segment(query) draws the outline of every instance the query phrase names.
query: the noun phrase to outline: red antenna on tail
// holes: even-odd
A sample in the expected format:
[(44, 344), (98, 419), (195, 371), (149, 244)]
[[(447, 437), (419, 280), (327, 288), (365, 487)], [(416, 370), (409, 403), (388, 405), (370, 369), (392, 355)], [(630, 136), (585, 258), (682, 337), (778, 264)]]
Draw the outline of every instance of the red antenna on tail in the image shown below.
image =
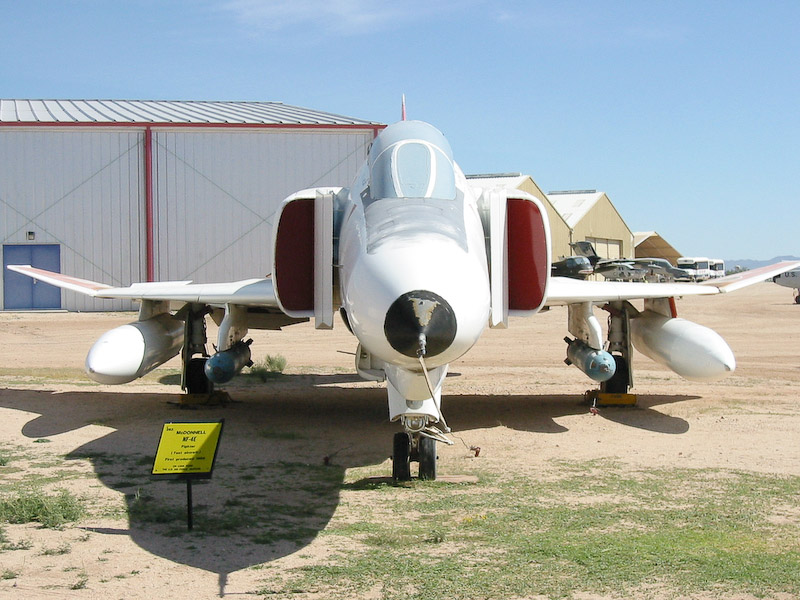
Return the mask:
[(405, 96), (403, 93), (402, 98), (402, 111), (401, 109), (402, 116), (402, 120), (405, 121), (406, 119), (406, 107)]

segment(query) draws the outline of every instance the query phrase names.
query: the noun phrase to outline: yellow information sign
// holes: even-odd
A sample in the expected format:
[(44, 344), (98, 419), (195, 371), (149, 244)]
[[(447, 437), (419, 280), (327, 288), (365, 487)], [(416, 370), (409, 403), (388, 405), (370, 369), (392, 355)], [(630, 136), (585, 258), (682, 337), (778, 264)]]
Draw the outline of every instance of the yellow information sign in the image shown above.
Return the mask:
[(164, 424), (158, 446), (152, 472), (156, 476), (169, 476), (206, 478), (210, 477), (213, 468), (223, 424), (223, 420), (213, 422), (169, 422)]

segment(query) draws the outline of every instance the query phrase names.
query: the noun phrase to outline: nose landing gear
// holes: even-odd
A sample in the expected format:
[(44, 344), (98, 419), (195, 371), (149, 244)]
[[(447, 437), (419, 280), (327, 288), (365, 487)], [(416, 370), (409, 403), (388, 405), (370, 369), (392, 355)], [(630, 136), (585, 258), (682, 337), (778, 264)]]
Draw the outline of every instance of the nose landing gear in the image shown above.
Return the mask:
[(419, 462), (419, 479), (426, 480), (436, 480), (437, 463), (436, 440), (423, 434), (410, 434), (406, 432), (399, 432), (394, 435), (393, 446), (393, 458), (392, 477), (395, 482), (411, 480), (411, 462)]

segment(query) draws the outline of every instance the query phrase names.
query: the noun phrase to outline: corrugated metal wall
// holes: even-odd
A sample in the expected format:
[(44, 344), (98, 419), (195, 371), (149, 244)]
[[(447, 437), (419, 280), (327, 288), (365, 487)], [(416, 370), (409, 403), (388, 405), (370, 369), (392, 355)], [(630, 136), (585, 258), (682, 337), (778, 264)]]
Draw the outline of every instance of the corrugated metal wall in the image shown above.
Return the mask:
[[(58, 128), (0, 130), (0, 241), (4, 244), (60, 244), (62, 271), (80, 277), (119, 285), (142, 279), (144, 272), (144, 214), (141, 209), (143, 193), (142, 154), (143, 132), (116, 129), (112, 131), (83, 131)], [(96, 301), (88, 297), (70, 292), (62, 292), (62, 307), (71, 310), (117, 310), (133, 308), (129, 301)], [(35, 240), (27, 240), (27, 231), (35, 232)], [(0, 276), (0, 303), (3, 296)]]
[[(270, 270), (272, 222), (278, 205), (287, 195), (307, 187), (349, 185), (362, 161), (373, 138), (372, 130), (268, 129), (171, 129), (152, 127), (155, 279), (212, 282), (265, 276)], [(115, 285), (125, 285), (146, 279), (145, 131), (141, 128), (77, 128), (37, 126), (0, 129), (0, 244), (60, 244), (63, 273)], [(62, 292), (62, 307), (69, 310), (121, 310), (135, 308), (135, 304), (125, 301), (96, 300), (71, 292)], [(35, 231), (35, 242), (26, 238), (27, 231)], [(0, 276), (0, 310), (3, 296)]]
[(271, 241), (273, 218), (281, 201), (290, 194), (308, 187), (349, 185), (365, 156), (373, 134), (365, 132), (340, 132), (260, 130), (196, 132), (182, 131), (157, 131), (153, 133), (156, 279), (213, 282), (264, 276), (271, 271)]

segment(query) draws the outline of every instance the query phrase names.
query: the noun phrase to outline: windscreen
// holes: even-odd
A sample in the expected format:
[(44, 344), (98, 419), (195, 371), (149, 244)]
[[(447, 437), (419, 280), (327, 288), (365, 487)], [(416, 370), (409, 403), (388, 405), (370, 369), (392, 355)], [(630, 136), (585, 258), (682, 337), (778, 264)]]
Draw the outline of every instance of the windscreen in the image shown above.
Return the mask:
[(421, 140), (399, 141), (387, 148), (376, 158), (371, 167), (371, 195), (374, 200), (384, 198), (424, 198), (453, 200), (456, 196), (454, 169), (450, 159), (436, 146)]

